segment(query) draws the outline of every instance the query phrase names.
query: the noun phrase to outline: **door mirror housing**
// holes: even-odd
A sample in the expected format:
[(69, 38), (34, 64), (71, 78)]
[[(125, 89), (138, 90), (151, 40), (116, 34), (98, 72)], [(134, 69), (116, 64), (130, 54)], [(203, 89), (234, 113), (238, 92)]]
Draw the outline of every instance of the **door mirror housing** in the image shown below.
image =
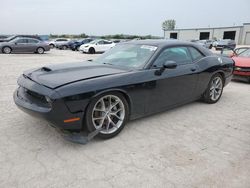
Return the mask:
[(174, 61), (166, 61), (162, 66), (160, 69), (155, 71), (155, 75), (160, 76), (165, 70), (166, 69), (175, 69), (177, 67), (177, 63)]
[(164, 68), (167, 69), (175, 69), (177, 67), (177, 63), (174, 61), (166, 61), (163, 65)]

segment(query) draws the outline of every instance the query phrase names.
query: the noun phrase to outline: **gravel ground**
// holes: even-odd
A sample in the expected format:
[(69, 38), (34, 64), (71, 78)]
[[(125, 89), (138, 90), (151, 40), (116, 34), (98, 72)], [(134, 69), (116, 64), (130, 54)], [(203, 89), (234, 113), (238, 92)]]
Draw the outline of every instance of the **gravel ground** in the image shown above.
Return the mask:
[(6, 188), (13, 187), (107, 187), (214, 187), (250, 187), (250, 94), (250, 85), (242, 82), (231, 82), (225, 89), (221, 100), (216, 104), (212, 105), (196, 102), (162, 113), (128, 123), (124, 130), (115, 138), (108, 140), (95, 139), (86, 145), (74, 144), (64, 140), (47, 122), (33, 118), (19, 110), (13, 102), (12, 95), (17, 86), (16, 81), (18, 77), (24, 70), (49, 64), (55, 64), (65, 62), (77, 62), (96, 57), (96, 56), (67, 51), (52, 50), (46, 54), (42, 55), (34, 54), (12, 54), (8, 55), (0, 54), (0, 109), (1, 113), (0, 128), (0, 187)]

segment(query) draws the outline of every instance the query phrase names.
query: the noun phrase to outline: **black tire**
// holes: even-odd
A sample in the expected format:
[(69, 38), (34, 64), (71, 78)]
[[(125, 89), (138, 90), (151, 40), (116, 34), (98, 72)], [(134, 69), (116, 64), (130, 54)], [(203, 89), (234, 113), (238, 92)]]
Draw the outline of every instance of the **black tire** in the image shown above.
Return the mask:
[(51, 44), (49, 45), (52, 50), (55, 46), (54, 44), (53, 44)]
[(80, 50), (80, 46), (79, 45), (76, 49), (76, 51), (79, 51)]
[(211, 45), (210, 44), (209, 49), (212, 49), (213, 46)]
[[(217, 74), (213, 75), (209, 83), (207, 88), (202, 97), (202, 100), (207, 103), (209, 104), (213, 104), (219, 101), (222, 95), (224, 86), (224, 81), (222, 77), (218, 72)], [(214, 98), (210, 95), (212, 94), (210, 93), (213, 86), (213, 81), (216, 79), (220, 79), (222, 86), (221, 90), (219, 95), (216, 96), (219, 97), (215, 99), (211, 99)]]
[(92, 46), (89, 50), (90, 55), (91, 54), (95, 54), (95, 50)]
[(6, 46), (2, 48), (2, 52), (6, 54), (10, 54), (12, 51), (12, 49), (10, 47)]
[(97, 136), (104, 139), (108, 139), (113, 137), (117, 135), (121, 132), (125, 125), (128, 120), (129, 114), (129, 108), (128, 103), (124, 96), (119, 92), (108, 92), (98, 96), (91, 101), (87, 108), (84, 120), (86, 122), (84, 122), (86, 126), (85, 128), (89, 131), (87, 132), (92, 132), (96, 130), (92, 120), (92, 116), (93, 110), (95, 106), (101, 98), (105, 97), (110, 95), (118, 97), (122, 102), (125, 110), (124, 111), (125, 113), (123, 121), (119, 128), (114, 132), (109, 134), (107, 133), (103, 134), (101, 131)]
[(43, 49), (45, 48), (39, 47), (38, 47), (36, 51), (36, 53), (41, 54), (43, 54), (45, 50)]

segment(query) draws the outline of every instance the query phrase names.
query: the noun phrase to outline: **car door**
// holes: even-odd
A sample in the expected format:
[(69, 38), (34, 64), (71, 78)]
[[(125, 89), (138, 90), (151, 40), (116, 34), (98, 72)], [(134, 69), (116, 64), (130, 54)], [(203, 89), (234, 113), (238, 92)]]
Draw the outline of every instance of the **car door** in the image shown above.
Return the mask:
[(95, 47), (95, 51), (98, 52), (104, 52), (105, 50), (105, 45), (103, 40), (102, 40), (98, 42), (97, 42)]
[(35, 39), (28, 39), (27, 45), (26, 48), (28, 52), (35, 52), (37, 48), (37, 43), (38, 45), (39, 41)]
[(27, 45), (28, 40), (23, 38), (19, 39), (17, 39), (14, 43), (12, 47), (13, 52), (26, 52), (27, 50), (26, 51)]
[(106, 51), (113, 47), (113, 43), (110, 41), (104, 41), (104, 51)]
[(152, 65), (152, 69), (158, 70), (162, 67), (165, 62), (172, 61), (176, 62), (177, 67), (173, 69), (166, 69), (159, 75), (155, 75), (155, 80), (149, 83), (150, 92), (149, 93), (149, 98), (146, 110), (149, 113), (160, 111), (186, 102), (192, 100), (194, 91), (196, 87), (198, 80), (198, 74), (196, 73), (197, 65), (193, 61), (192, 57), (188, 48), (184, 46), (179, 46), (175, 47), (171, 47), (164, 49), (156, 59)]
[(55, 43), (58, 47), (60, 45), (67, 42), (69, 40), (65, 39), (57, 39)]

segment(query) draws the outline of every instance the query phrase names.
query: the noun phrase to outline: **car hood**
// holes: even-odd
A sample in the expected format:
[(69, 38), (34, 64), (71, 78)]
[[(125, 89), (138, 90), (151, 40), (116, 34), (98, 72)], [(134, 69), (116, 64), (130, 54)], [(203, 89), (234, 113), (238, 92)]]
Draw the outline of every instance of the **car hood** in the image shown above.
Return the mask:
[(128, 72), (128, 70), (121, 69), (119, 68), (113, 67), (110, 65), (99, 64), (92, 62), (87, 61), (85, 62), (77, 63), (73, 63), (63, 64), (51, 66), (47, 66), (37, 69), (35, 69), (24, 72), (24, 77), (28, 78), (37, 83), (52, 89), (55, 89), (62, 86), (79, 81), (92, 79), (100, 77), (104, 77), (106, 76)]
[(233, 59), (235, 62), (235, 66), (244, 67), (250, 67), (250, 58), (244, 57), (233, 57)]
[(4, 41), (2, 42), (0, 42), (0, 46), (9, 45), (11, 43)]

